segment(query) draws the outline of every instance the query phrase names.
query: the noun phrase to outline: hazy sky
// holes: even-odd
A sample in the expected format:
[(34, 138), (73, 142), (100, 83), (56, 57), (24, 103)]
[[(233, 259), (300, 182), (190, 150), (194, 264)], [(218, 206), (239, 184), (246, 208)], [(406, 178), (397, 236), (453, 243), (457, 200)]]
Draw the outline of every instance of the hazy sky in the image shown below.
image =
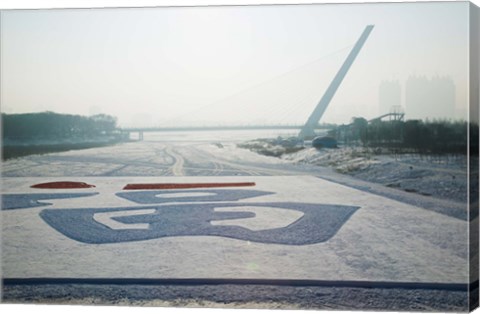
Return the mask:
[(468, 98), (468, 2), (430, 3), (304, 5), (122, 9), (85, 9), (2, 11), (1, 20), (1, 111), (7, 113), (50, 111), (88, 115), (102, 113), (118, 116), (120, 125), (237, 124), (280, 123), (304, 123), (367, 24), (375, 24), (374, 29), (323, 117), (322, 122), (346, 123), (354, 116), (372, 118), (379, 114), (378, 90), (381, 80), (398, 78), (404, 90), (406, 80), (410, 75), (451, 76), (456, 86), (457, 118), (465, 117)]

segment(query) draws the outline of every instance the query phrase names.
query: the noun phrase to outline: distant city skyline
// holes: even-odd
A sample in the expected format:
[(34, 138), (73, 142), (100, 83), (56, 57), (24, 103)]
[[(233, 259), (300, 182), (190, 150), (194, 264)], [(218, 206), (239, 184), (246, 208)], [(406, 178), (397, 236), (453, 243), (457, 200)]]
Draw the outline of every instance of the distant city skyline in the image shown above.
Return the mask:
[(433, 77), (419, 76), (412, 76), (406, 81), (405, 90), (405, 111), (407, 119), (420, 119), (424, 118), (433, 119), (443, 119), (455, 116), (455, 100), (456, 88), (453, 80), (449, 77), (443, 77), (437, 76)]
[(305, 122), (365, 26), (374, 23), (375, 28), (337, 92), (321, 121), (329, 123), (348, 123), (353, 116), (372, 118), (379, 114), (379, 84), (387, 79), (405, 82), (412, 76), (447, 76), (452, 78), (456, 90), (452, 118), (466, 118), (468, 97), (468, 2), (439, 3), (332, 4), (227, 7), (183, 7), (122, 9), (2, 11), (1, 112), (13, 113), (51, 111), (87, 115), (105, 113), (118, 117), (121, 126), (150, 125), (295, 123)]
[(398, 80), (386, 80), (381, 82), (379, 88), (379, 110), (380, 115), (388, 113), (401, 112), (405, 114), (406, 119), (426, 119), (433, 120), (437, 119), (444, 120), (456, 120), (460, 115), (455, 105), (456, 93), (456, 87), (451, 77), (447, 76), (432, 76), (432, 77), (412, 75), (408, 77), (406, 81), (402, 82)]

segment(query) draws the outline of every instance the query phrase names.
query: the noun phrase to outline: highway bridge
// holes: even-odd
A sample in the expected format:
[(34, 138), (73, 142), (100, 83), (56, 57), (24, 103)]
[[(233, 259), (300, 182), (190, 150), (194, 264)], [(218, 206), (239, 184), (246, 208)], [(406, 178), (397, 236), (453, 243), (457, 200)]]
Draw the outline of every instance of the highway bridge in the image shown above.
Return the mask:
[[(248, 130), (301, 130), (305, 125), (234, 125), (232, 126), (183, 126), (173, 127), (129, 127), (119, 128), (119, 130), (125, 137), (130, 138), (131, 133), (138, 133), (138, 139), (143, 141), (144, 133), (150, 132), (165, 132), (204, 131), (225, 131)], [(318, 125), (314, 127), (316, 130), (320, 130), (331, 129), (333, 126), (326, 124), (324, 125)]]
[(374, 26), (368, 25), (363, 32), (344, 62), (322, 97), (304, 125), (263, 125), (229, 126), (213, 126), (179, 127), (163, 127), (141, 128), (122, 128), (121, 131), (125, 137), (130, 138), (130, 133), (138, 133), (138, 139), (143, 141), (143, 133), (148, 132), (184, 131), (214, 131), (237, 130), (252, 130), (295, 129), (300, 130), (298, 137), (302, 139), (312, 139), (315, 135), (315, 130), (321, 128), (329, 128), (319, 126), (319, 122), (333, 97), (364, 44), (372, 30)]

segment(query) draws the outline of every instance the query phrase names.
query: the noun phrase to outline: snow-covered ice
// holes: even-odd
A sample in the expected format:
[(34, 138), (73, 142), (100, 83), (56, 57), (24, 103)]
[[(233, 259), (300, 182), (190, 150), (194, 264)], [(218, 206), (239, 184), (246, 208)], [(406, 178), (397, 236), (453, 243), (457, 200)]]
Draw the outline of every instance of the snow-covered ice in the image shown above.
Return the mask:
[[(376, 157), (366, 159), (361, 156), (342, 161), (341, 157), (307, 149), (283, 158), (266, 157), (237, 147), (235, 141), (214, 141), (209, 137), (196, 142), (178, 138), (168, 140), (149, 140), (99, 148), (33, 156), (10, 160), (2, 164), (2, 194), (45, 192), (29, 188), (33, 184), (51, 181), (82, 181), (97, 186), (87, 191), (99, 193), (91, 197), (51, 200), (49, 206), (2, 211), (2, 269), (4, 278), (48, 277), (105, 278), (248, 278), (283, 279), (352, 280), (401, 282), (468, 283), (468, 223), (464, 220), (415, 205), (430, 197), (399, 191), (398, 197), (392, 198), (375, 192), (375, 183), (364, 189), (351, 187), (368, 183), (354, 178), (347, 179), (323, 166), (337, 158), (338, 167), (354, 167), (346, 172), (353, 174), (390, 162)], [(275, 193), (241, 201), (252, 203), (252, 215), (258, 214), (259, 221), (255, 222), (253, 217), (236, 220), (238, 226), (261, 231), (267, 228), (283, 228), (302, 218), (301, 212), (270, 208), (265, 211), (271, 218), (271, 224), (254, 204), (258, 202), (290, 202), (352, 206), (359, 207), (327, 241), (306, 245), (287, 245), (255, 242), (217, 236), (182, 236), (103, 244), (88, 244), (68, 237), (51, 227), (41, 218), (40, 213), (46, 209), (106, 208), (139, 206), (115, 195), (128, 183), (190, 183), (219, 181), (226, 182), (251, 181), (256, 183), (255, 189)], [(235, 219), (212, 224), (218, 227), (228, 227), (235, 223)], [(462, 181), (461, 169), (453, 169), (458, 172), (457, 180)], [(408, 161), (404, 160), (400, 164), (410, 170)], [(57, 190), (53, 193), (66, 193), (72, 190)], [(414, 170), (420, 167), (420, 163), (414, 163)]]

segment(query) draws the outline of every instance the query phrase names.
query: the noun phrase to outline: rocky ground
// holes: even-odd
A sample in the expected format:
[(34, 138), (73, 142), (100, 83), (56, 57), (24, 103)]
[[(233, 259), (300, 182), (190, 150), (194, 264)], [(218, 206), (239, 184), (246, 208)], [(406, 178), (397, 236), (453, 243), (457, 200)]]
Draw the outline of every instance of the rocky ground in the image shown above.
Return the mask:
[(188, 286), (164, 285), (160, 286), (144, 285), (127, 286), (107, 285), (43, 285), (40, 290), (37, 286), (14, 286), (5, 286), (3, 303), (64, 304), (112, 305), (127, 306), (186, 307), (266, 309), (362, 310), (367, 311), (424, 311), (429, 312), (436, 311), (463, 312), (468, 309), (468, 302), (465, 292), (428, 289), (402, 289), (313, 287), (266, 286), (262, 285), (220, 285)]

